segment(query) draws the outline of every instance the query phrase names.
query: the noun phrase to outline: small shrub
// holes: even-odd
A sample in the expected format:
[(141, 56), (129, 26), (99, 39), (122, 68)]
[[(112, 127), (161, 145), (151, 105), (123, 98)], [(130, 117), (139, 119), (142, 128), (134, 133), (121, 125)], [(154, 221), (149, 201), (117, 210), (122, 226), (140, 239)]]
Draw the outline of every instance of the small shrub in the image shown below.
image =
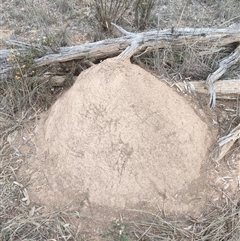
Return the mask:
[(119, 220), (115, 222), (111, 222), (110, 229), (109, 229), (107, 234), (102, 236), (105, 237), (109, 237), (112, 239), (110, 240), (119, 241), (129, 241), (131, 240), (129, 236), (127, 227), (126, 226), (122, 221)]
[(45, 32), (44, 30), (45, 36), (40, 39), (40, 44), (41, 46), (45, 46), (51, 49), (54, 53), (58, 53), (59, 52), (59, 48), (62, 47), (69, 45), (68, 42), (68, 25), (65, 26), (65, 27), (57, 31), (53, 32), (49, 32), (46, 28)]
[(94, 2), (94, 6), (96, 10), (96, 16), (95, 16), (99, 24), (101, 29), (106, 32), (111, 32), (112, 30), (111, 22), (118, 24), (121, 19), (123, 15), (127, 10), (129, 8), (132, 1), (130, 0), (95, 0)]
[(1, 129), (0, 134), (1, 138), (2, 138), (9, 133), (21, 127), (24, 121), (26, 121), (30, 115), (42, 108), (43, 109), (49, 106), (51, 101), (51, 96), (52, 94), (48, 82), (43, 83), (38, 77), (28, 77), (35, 74), (34, 70), (31, 67), (34, 59), (38, 57), (40, 53), (33, 48), (31, 48), (26, 51), (22, 52), (15, 50), (11, 50), (11, 54), (7, 61), (13, 66), (12, 78), (7, 79), (3, 79), (0, 82), (0, 107), (1, 111), (0, 116), (0, 123)]
[(151, 13), (156, 3), (156, 0), (136, 0), (134, 4), (134, 10), (135, 18), (134, 23), (135, 21), (135, 25), (138, 29), (142, 30), (146, 29), (146, 28), (150, 23), (150, 19)]
[(127, 20), (131, 25), (131, 21), (133, 21), (132, 26), (135, 26), (137, 29), (142, 30), (146, 29), (150, 25), (151, 19), (151, 14), (153, 10), (157, 0), (137, 0), (133, 1), (127, 0), (119, 0), (121, 1), (113, 0), (95, 0), (93, 5), (95, 9), (96, 13), (95, 17), (99, 25), (101, 30), (105, 32), (112, 32), (112, 27), (111, 22), (118, 24), (121, 24), (121, 20), (123, 19), (123, 15), (129, 10), (133, 13), (133, 18)]
[(72, 10), (72, 7), (71, 7), (69, 2), (64, 0), (61, 0), (56, 3), (57, 5), (58, 11), (62, 14), (66, 14)]

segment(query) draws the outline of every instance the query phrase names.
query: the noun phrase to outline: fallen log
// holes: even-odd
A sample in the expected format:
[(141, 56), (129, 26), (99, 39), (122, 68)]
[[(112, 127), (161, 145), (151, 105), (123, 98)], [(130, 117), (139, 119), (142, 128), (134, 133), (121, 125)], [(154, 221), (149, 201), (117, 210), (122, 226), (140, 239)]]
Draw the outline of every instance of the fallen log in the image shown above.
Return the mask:
[[(202, 49), (202, 53), (209, 49), (220, 50), (221, 48), (234, 43), (239, 45), (240, 42), (240, 29), (238, 25), (222, 29), (206, 28), (175, 28), (163, 30), (155, 30), (138, 33), (129, 32), (114, 24), (113, 25), (125, 36), (117, 38), (104, 40), (92, 43), (86, 43), (78, 46), (64, 47), (59, 48), (57, 53), (49, 48), (37, 45), (33, 46), (29, 44), (15, 41), (8, 41), (7, 44), (17, 46), (17, 49), (0, 51), (0, 79), (8, 78), (14, 69), (14, 68), (8, 60), (12, 53), (19, 53), (23, 55), (27, 55), (29, 50), (33, 50), (41, 56), (33, 61), (32, 68), (36, 68), (47, 65), (74, 60), (80, 60), (103, 59), (111, 57), (116, 57), (122, 59), (126, 59), (139, 54), (157, 49), (162, 49), (166, 48), (170, 45), (172, 49), (184, 46), (198, 43), (198, 47)], [(213, 82), (219, 79), (227, 70), (231, 66), (240, 60), (240, 46), (238, 46), (230, 56), (222, 60), (220, 63), (219, 69), (208, 77), (205, 84), (208, 88), (208, 92), (210, 95), (210, 107), (215, 107), (216, 91)]]
[[(215, 99), (229, 99), (227, 100), (236, 99), (240, 94), (240, 79), (233, 79), (229, 80), (221, 80), (217, 81), (214, 85), (215, 90), (217, 94)], [(209, 93), (208, 88), (206, 85), (206, 81), (191, 81), (189, 82), (181, 82), (177, 83), (177, 86), (181, 88), (180, 89), (184, 90), (184, 89), (188, 92), (193, 93), (195, 92), (199, 94), (203, 94), (208, 95)]]
[[(35, 46), (24, 43), (10, 40), (6, 42), (8, 45), (17, 47), (13, 52), (20, 52), (23, 54), (27, 54), (28, 49), (33, 48), (38, 52), (43, 54), (43, 56), (34, 60), (33, 67), (37, 67), (51, 64), (59, 62), (64, 62), (73, 60), (92, 59), (90, 58), (102, 59), (116, 56), (120, 54), (119, 58), (127, 58), (145, 51), (150, 51), (154, 49), (162, 49), (168, 47), (169, 43), (173, 48), (183, 45), (192, 44), (197, 42), (206, 48), (212, 47), (219, 48), (236, 42), (240, 42), (240, 28), (234, 28), (214, 29), (210, 28), (181, 28), (162, 30), (154, 30), (146, 32), (136, 33), (128, 32), (116, 25), (113, 25), (125, 36), (117, 38), (104, 40), (92, 43), (87, 43), (80, 45), (68, 47), (63, 47), (59, 48), (59, 52), (55, 53), (48, 48), (43, 48), (40, 46)], [(0, 50), (0, 64), (1, 62), (0, 77), (1, 77), (9, 71), (9, 64), (7, 61), (11, 54), (11, 50)]]

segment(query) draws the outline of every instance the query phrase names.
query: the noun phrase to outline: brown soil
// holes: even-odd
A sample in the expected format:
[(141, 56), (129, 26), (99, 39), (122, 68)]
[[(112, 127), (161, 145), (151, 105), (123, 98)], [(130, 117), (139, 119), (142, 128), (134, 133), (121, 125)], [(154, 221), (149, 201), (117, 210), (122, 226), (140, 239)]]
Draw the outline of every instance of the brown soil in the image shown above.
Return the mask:
[(86, 230), (98, 233), (102, 232), (100, 223), (108, 224), (118, 213), (136, 210), (147, 212), (155, 212), (160, 209), (168, 213), (195, 215), (199, 215), (205, 204), (212, 194), (210, 186), (214, 182), (207, 159), (209, 151), (216, 139), (213, 129), (203, 112), (196, 113), (196, 105), (190, 103), (163, 82), (141, 68), (128, 62), (114, 59), (109, 59), (81, 73), (74, 85), (60, 98), (37, 124), (33, 140), (36, 150), (20, 173), (30, 178), (30, 184), (28, 190), (31, 202), (37, 203), (43, 206), (45, 211), (58, 209), (64, 206), (71, 210), (78, 211), (83, 216), (91, 217), (96, 225), (85, 226)]

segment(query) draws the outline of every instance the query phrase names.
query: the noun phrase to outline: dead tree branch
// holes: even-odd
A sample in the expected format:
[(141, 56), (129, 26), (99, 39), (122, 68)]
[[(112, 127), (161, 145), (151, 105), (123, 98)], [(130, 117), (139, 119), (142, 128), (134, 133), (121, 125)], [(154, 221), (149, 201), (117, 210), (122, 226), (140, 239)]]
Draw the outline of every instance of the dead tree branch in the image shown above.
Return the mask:
[[(13, 49), (12, 51), (17, 51), (23, 54), (28, 54), (28, 51), (34, 49), (41, 57), (34, 60), (32, 67), (37, 68), (41, 66), (49, 65), (61, 62), (65, 62), (73, 60), (86, 60), (103, 59), (111, 57), (116, 57), (120, 59), (128, 59), (133, 56), (155, 49), (163, 49), (169, 47), (170, 44), (173, 49), (184, 45), (189, 45), (198, 43), (202, 46), (209, 46), (209, 48), (219, 49), (233, 43), (240, 43), (240, 27), (231, 27), (222, 29), (206, 28), (181, 28), (161, 30), (155, 30), (137, 33), (128, 32), (119, 26), (113, 24), (124, 36), (117, 38), (104, 40), (92, 43), (86, 43), (78, 46), (64, 47), (59, 48), (59, 52), (55, 53), (49, 48), (36, 45), (36, 47), (25, 43), (14, 41), (8, 41), (9, 46), (17, 46), (17, 49)], [(240, 58), (240, 48), (239, 45), (230, 56), (222, 60), (219, 65), (219, 69), (217, 70), (207, 78), (206, 84), (210, 95), (210, 106), (214, 108), (216, 96), (216, 92), (213, 83), (223, 75), (229, 67), (236, 63)], [(7, 60), (11, 54), (11, 50), (0, 50), (0, 79), (9, 77), (10, 73), (14, 68)]]
[(215, 107), (216, 101), (216, 91), (214, 87), (213, 83), (221, 77), (228, 69), (239, 61), (240, 61), (240, 44), (229, 56), (221, 60), (219, 64), (219, 68), (213, 73), (209, 75), (206, 81), (208, 89), (210, 96), (210, 107)]

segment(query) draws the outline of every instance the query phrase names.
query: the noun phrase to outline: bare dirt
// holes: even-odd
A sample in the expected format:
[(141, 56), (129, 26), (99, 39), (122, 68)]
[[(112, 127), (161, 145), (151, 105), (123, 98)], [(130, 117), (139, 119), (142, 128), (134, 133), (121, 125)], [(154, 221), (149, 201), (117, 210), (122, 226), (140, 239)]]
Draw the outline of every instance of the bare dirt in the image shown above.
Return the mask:
[(165, 213), (172, 214), (198, 216), (202, 212), (207, 201), (213, 197), (214, 191), (212, 187), (216, 180), (208, 160), (208, 154), (216, 140), (216, 131), (202, 110), (182, 96), (177, 93), (162, 80), (158, 79), (138, 66), (126, 61), (108, 59), (97, 65), (92, 67), (81, 73), (74, 85), (66, 93), (62, 95), (37, 124), (32, 142), (36, 149), (35, 154), (32, 154), (26, 165), (22, 168), (21, 174), (30, 179), (28, 190), (31, 202), (36, 203), (44, 207), (43, 211), (57, 210), (63, 207), (73, 211), (78, 211), (82, 216), (90, 218), (91, 222), (84, 226), (87, 231), (98, 233), (103, 232), (101, 224), (107, 224), (120, 213), (128, 213), (132, 218), (134, 214), (129, 212), (145, 213), (149, 212), (153, 213), (161, 210)]

